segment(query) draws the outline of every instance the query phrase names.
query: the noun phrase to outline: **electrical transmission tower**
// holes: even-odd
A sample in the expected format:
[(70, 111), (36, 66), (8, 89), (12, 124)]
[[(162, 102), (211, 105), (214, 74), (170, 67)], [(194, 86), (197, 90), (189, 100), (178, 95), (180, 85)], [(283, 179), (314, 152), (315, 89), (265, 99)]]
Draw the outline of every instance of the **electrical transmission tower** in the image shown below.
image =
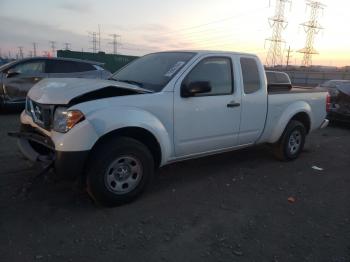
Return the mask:
[(22, 46), (18, 46), (19, 54), (19, 58), (23, 59), (24, 57), (23, 51), (23, 47)]
[(65, 49), (66, 50), (70, 50), (71, 43), (64, 43)]
[(314, 54), (318, 54), (318, 53), (314, 48), (314, 43), (315, 37), (319, 32), (322, 28), (323, 29), (320, 25), (318, 21), (319, 11), (324, 9), (325, 5), (324, 5), (320, 2), (317, 1), (307, 0), (306, 4), (310, 9), (310, 13), (309, 20), (300, 25), (302, 25), (303, 26), (306, 33), (306, 38), (305, 47), (297, 52), (304, 53), (302, 63), (303, 66), (311, 66), (312, 64), (312, 55)]
[(92, 44), (92, 48), (91, 48), (93, 53), (97, 53), (97, 45), (98, 41), (97, 36), (98, 34), (95, 32), (89, 33), (90, 36), (92, 36), (92, 42), (91, 40)]
[(56, 41), (49, 41), (52, 53), (52, 56), (56, 55), (55, 54), (56, 48), (55, 43), (56, 45)]
[(32, 45), (33, 43), (33, 56), (36, 57), (37, 55), (37, 43), (33, 42)]
[(282, 31), (286, 28), (288, 23), (285, 17), (285, 9), (287, 5), (291, 3), (291, 0), (276, 0), (275, 12), (274, 16), (268, 19), (270, 27), (272, 28), (272, 33), (271, 37), (265, 40), (270, 42), (269, 48), (266, 59), (266, 65), (272, 67), (276, 65), (282, 65), (283, 59), (283, 55), (282, 44), (285, 42), (282, 38)]
[(122, 37), (120, 35), (114, 34), (109, 35), (113, 37), (113, 41), (108, 43), (113, 45), (113, 54), (117, 54), (118, 40), (117, 42), (118, 37)]

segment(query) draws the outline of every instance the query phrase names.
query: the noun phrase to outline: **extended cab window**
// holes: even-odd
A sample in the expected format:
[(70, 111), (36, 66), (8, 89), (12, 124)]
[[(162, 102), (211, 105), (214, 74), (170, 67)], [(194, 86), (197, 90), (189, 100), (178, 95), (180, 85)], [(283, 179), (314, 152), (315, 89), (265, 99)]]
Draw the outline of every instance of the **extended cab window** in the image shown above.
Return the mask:
[(251, 58), (241, 58), (240, 60), (242, 71), (244, 90), (245, 94), (250, 94), (255, 92), (259, 90), (261, 86), (260, 76), (256, 60)]
[(233, 89), (233, 80), (231, 59), (224, 57), (212, 57), (210, 58), (206, 58), (199, 62), (186, 77), (183, 81), (187, 84), (194, 82), (208, 82), (211, 88), (210, 92), (198, 94), (195, 96), (218, 95), (222, 95), (231, 94)]

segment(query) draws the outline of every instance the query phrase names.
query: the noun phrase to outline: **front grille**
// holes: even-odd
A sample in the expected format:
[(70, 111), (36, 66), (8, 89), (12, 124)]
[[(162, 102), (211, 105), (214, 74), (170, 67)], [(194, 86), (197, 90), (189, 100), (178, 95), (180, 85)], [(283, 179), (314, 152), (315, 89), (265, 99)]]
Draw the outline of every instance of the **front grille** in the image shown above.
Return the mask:
[(47, 130), (51, 128), (51, 124), (53, 115), (53, 106), (49, 105), (45, 105), (37, 103), (27, 98), (26, 103), (26, 112), (32, 117), (33, 121), (41, 127)]

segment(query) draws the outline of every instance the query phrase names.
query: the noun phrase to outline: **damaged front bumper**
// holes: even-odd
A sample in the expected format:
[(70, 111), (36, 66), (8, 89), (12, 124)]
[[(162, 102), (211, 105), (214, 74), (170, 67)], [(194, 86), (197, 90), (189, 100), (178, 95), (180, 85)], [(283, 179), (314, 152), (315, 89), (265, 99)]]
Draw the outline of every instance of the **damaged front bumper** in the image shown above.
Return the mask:
[(70, 179), (74, 179), (78, 177), (83, 174), (86, 160), (90, 151), (59, 151), (55, 150), (55, 146), (51, 138), (46, 135), (39, 132), (34, 128), (29, 125), (24, 125), (22, 124), (20, 132), (13, 132), (9, 133), (9, 136), (18, 138), (18, 145), (20, 150), (25, 157), (31, 161), (41, 164), (45, 166), (52, 165), (54, 169), (55, 173), (62, 177)]

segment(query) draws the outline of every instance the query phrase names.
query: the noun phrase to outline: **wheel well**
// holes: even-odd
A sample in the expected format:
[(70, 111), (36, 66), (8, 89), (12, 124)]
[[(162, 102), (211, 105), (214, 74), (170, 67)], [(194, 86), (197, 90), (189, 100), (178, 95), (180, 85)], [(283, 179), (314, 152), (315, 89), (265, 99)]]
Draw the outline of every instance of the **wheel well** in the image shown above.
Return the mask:
[(300, 112), (293, 116), (294, 117), (290, 120), (296, 120), (300, 122), (305, 126), (307, 134), (308, 133), (309, 133), (311, 127), (311, 123), (310, 118), (307, 113), (303, 112)]
[(92, 150), (99, 144), (107, 139), (120, 136), (129, 137), (134, 139), (137, 140), (142, 143), (149, 149), (153, 156), (155, 161), (155, 167), (159, 167), (161, 162), (161, 150), (160, 145), (154, 135), (146, 129), (138, 127), (125, 127), (127, 128), (123, 128), (112, 131), (106, 134), (99, 138), (93, 147)]

